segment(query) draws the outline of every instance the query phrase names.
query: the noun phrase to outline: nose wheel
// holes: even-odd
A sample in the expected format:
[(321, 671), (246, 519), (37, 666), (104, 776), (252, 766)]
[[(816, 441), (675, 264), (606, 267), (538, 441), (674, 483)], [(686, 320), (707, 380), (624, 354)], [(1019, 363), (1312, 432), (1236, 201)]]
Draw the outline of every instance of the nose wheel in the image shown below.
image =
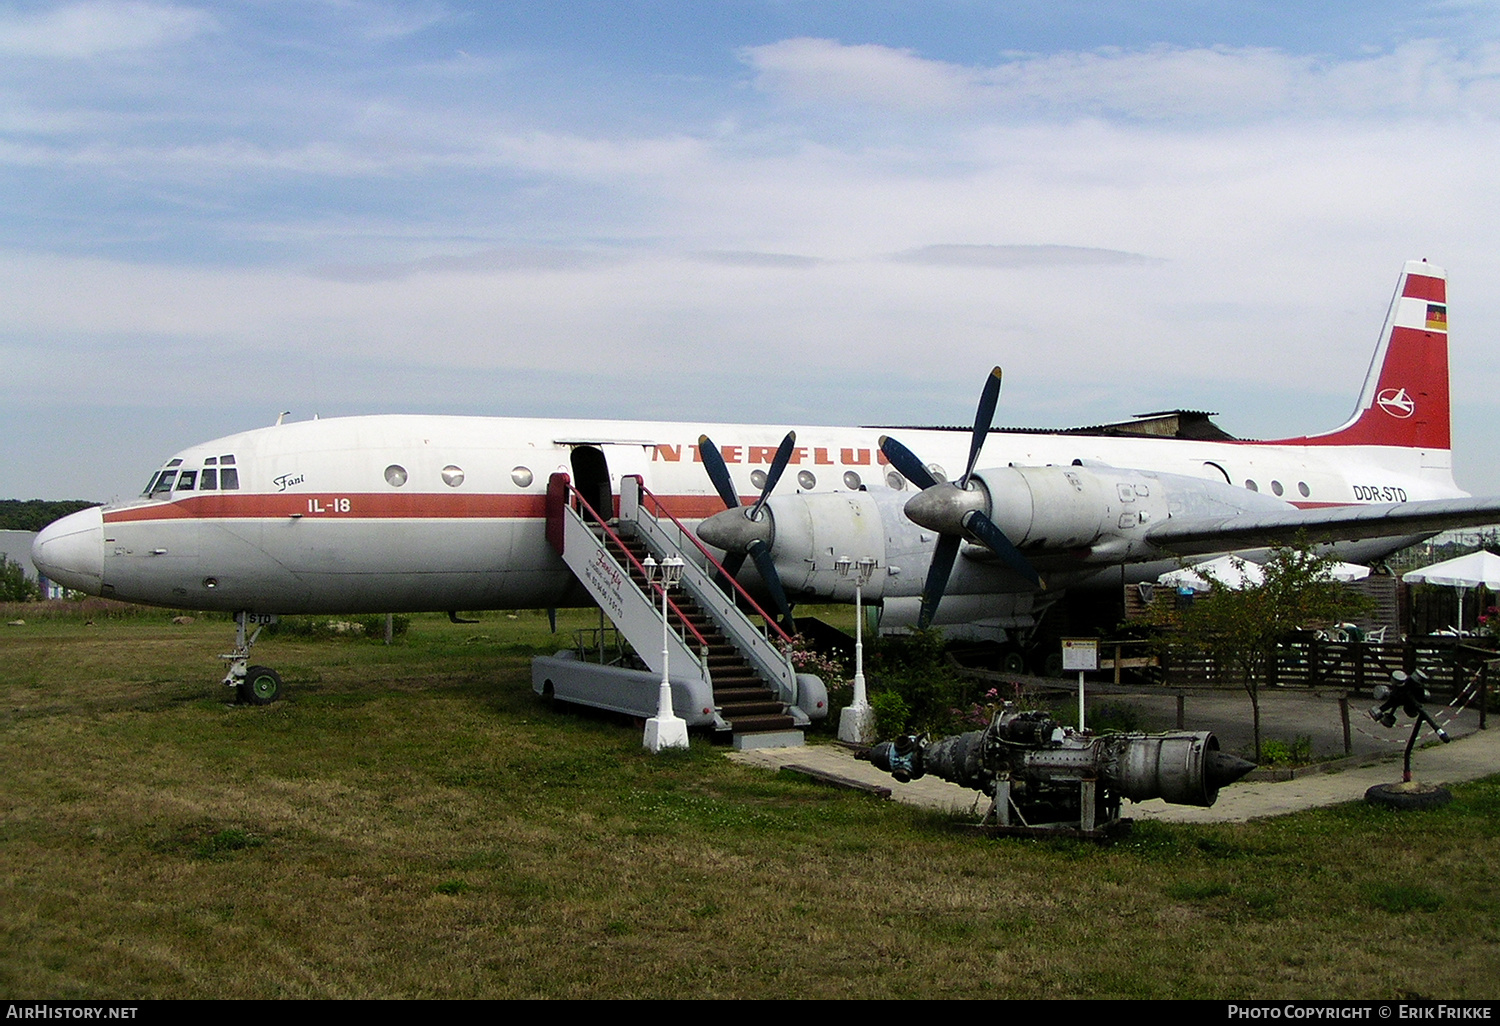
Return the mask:
[(242, 702), (253, 705), (266, 705), (276, 701), (280, 696), (283, 682), (276, 670), (263, 666), (252, 666), (247, 669), (245, 679), (239, 683), (237, 693)]
[(263, 620), (247, 638), (246, 631), (247, 614), (241, 612), (235, 614), (236, 638), (234, 651), (219, 657), (229, 662), (229, 668), (222, 682), (225, 686), (235, 688), (238, 701), (251, 705), (267, 705), (278, 700), (281, 695), (283, 683), (278, 673), (269, 667), (258, 665), (248, 665), (250, 651), (266, 622), (274, 622), (274, 617)]

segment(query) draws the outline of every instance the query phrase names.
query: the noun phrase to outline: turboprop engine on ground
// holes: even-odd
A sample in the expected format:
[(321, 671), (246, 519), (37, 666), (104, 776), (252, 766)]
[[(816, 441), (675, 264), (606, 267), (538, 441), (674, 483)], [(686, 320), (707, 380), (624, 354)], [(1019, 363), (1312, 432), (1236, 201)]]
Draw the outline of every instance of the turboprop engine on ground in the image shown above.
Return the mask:
[(1116, 818), (1121, 798), (1142, 801), (1159, 798), (1172, 804), (1213, 806), (1220, 789), (1254, 769), (1253, 763), (1222, 752), (1211, 732), (1138, 733), (1093, 735), (1057, 725), (1045, 711), (1018, 712), (1008, 707), (998, 711), (987, 728), (930, 742), (912, 735), (876, 745), (869, 754), (871, 763), (905, 783), (930, 773), (958, 785), (989, 793), (1005, 813), (1014, 808), (1025, 823), (1089, 820), (1085, 827)]

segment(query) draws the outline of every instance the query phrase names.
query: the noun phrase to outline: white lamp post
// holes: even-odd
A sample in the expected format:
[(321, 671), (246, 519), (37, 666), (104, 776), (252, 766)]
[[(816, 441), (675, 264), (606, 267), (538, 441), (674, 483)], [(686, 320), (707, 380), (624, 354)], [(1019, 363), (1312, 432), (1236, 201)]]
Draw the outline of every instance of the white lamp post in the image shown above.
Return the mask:
[(851, 704), (842, 711), (838, 736), (843, 741), (857, 743), (873, 742), (875, 735), (875, 714), (867, 699), (865, 678), (863, 672), (862, 635), (863, 627), (862, 602), (862, 587), (869, 582), (878, 564), (876, 559), (866, 556), (853, 563), (847, 556), (840, 556), (834, 564), (835, 571), (842, 577), (849, 577), (851, 568), (856, 571), (854, 577), (856, 597), (856, 668), (853, 683), (853, 698)]
[(657, 715), (647, 720), (642, 744), (654, 754), (665, 748), (688, 748), (689, 741), (686, 721), (675, 715), (672, 704), (668, 662), (669, 646), (668, 591), (680, 581), (684, 562), (676, 556), (667, 557), (660, 564), (649, 554), (643, 562), (648, 584), (659, 583), (662, 595), (663, 646), (662, 651), (662, 676), (659, 688)]

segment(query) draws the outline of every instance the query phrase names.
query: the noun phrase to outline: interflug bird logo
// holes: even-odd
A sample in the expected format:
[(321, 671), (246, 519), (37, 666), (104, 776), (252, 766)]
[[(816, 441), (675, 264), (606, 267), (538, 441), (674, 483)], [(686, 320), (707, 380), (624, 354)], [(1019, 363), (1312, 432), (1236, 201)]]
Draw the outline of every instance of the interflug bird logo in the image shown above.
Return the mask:
[(1404, 388), (1389, 388), (1381, 391), (1376, 398), (1377, 404), (1387, 413), (1399, 419), (1406, 419), (1411, 417), (1415, 410), (1415, 403)]

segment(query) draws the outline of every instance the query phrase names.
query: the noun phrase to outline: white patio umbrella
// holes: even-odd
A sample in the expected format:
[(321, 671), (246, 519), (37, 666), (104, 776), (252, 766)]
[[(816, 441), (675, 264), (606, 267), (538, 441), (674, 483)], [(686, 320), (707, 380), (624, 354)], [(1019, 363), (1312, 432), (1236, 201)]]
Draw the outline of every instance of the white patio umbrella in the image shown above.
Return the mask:
[(1500, 592), (1500, 557), (1483, 550), (1403, 574), (1403, 583), (1424, 583), (1453, 587), (1458, 591), (1459, 613), (1457, 628), (1462, 633), (1464, 596), (1468, 589), (1483, 586)]
[[(1197, 592), (1207, 592), (1211, 588), (1205, 575), (1197, 572), (1201, 568), (1228, 587), (1235, 590), (1264, 582), (1264, 574), (1261, 565), (1226, 555), (1194, 566), (1166, 573), (1158, 577), (1158, 584), (1175, 588), (1188, 587)], [(1371, 574), (1368, 567), (1339, 561), (1330, 567), (1332, 579), (1345, 582), (1363, 579)]]
[(1185, 587), (1197, 592), (1207, 592), (1211, 590), (1209, 576), (1233, 590), (1265, 582), (1262, 568), (1257, 564), (1226, 555), (1196, 565), (1162, 574), (1158, 579), (1158, 584), (1176, 589)]

